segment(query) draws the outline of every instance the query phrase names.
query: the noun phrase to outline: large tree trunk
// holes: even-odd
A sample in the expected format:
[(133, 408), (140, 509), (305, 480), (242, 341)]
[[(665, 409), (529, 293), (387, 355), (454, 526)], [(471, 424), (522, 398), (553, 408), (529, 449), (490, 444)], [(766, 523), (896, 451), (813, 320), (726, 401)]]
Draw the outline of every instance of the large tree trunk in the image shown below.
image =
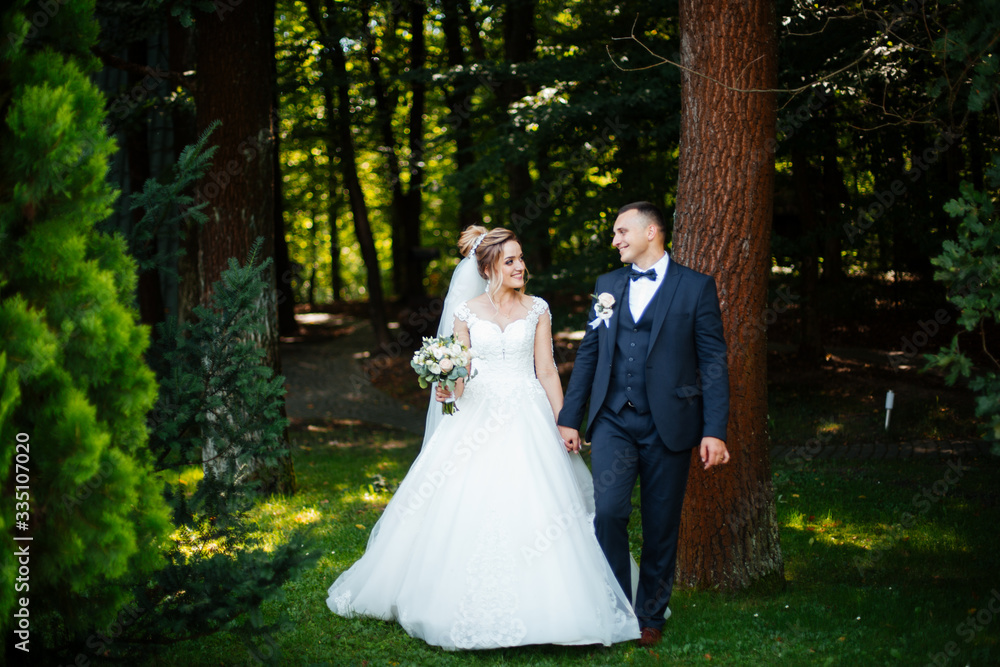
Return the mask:
[[(775, 101), (772, 93), (736, 92), (687, 70), (683, 73), (680, 170), (672, 251), (678, 261), (716, 277), (728, 343), (732, 402), (727, 443), (733, 462), (704, 472), (695, 449), (679, 539), (677, 582), (683, 585), (740, 589), (762, 580), (783, 581), (783, 568), (770, 474), (766, 385), (766, 342), (758, 327), (765, 317), (774, 172)], [(682, 65), (738, 89), (773, 88), (776, 76), (775, 27), (772, 3), (761, 0), (681, 0), (680, 11)]]
[[(199, 187), (200, 195), (210, 202), (205, 211), (209, 218), (198, 234), (198, 249), (194, 257), (197, 286), (203, 302), (209, 298), (212, 284), (218, 279), (232, 257), (244, 262), (255, 239), (263, 237), (262, 257), (273, 257), (275, 252), (274, 151), (273, 79), (274, 0), (260, 0), (236, 6), (217, 5), (217, 10), (199, 15), (196, 40), (198, 59), (196, 102), (198, 127), (202, 130), (215, 120), (223, 122), (211, 139), (218, 145), (210, 172)], [(280, 374), (279, 342), (273, 264), (261, 305), (266, 324), (260, 343), (265, 352), (265, 362)], [(256, 468), (253, 474), (262, 478), (264, 492), (294, 493), (295, 479), (291, 458), (287, 457), (274, 469)]]

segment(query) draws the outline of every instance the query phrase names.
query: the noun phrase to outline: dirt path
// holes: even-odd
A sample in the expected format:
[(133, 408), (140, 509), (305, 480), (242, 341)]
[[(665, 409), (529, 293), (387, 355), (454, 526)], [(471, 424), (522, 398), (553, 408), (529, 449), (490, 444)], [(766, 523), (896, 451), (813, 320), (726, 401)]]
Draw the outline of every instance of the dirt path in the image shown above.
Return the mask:
[(372, 384), (363, 369), (362, 360), (371, 343), (371, 332), (368, 323), (356, 322), (345, 328), (345, 333), (325, 340), (281, 344), (282, 371), (286, 379), (286, 405), (289, 418), (302, 420), (325, 419), (356, 420), (404, 429), (419, 435), (423, 433), (425, 414), (401, 403), (380, 391)]
[[(315, 331), (326, 328), (328, 335), (311, 336), (305, 342), (281, 343), (282, 364), (288, 390), (286, 401), (288, 416), (294, 420), (355, 420), (403, 429), (419, 435), (423, 435), (425, 411), (399, 401), (376, 388), (364, 371), (363, 360), (371, 344), (371, 331), (367, 322), (342, 316), (318, 315), (308, 324)], [(989, 455), (990, 445), (982, 440), (957, 440), (944, 442), (927, 440), (904, 443), (856, 444), (847, 446), (817, 447), (808, 443), (796, 447), (776, 446), (771, 451), (772, 458), (792, 464), (831, 459), (866, 460), (938, 459), (943, 462), (957, 457), (969, 459)], [(844, 350), (837, 353), (864, 355), (864, 350)]]

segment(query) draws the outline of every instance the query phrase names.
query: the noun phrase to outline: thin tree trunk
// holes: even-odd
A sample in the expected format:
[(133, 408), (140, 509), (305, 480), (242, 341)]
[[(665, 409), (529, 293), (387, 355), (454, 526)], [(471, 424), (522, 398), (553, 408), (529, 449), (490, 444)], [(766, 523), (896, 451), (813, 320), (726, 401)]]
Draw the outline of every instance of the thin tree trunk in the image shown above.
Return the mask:
[(835, 285), (841, 283), (844, 278), (842, 251), (841, 204), (848, 204), (849, 196), (844, 180), (844, 176), (837, 161), (837, 150), (835, 141), (826, 143), (823, 153), (823, 199), (824, 257), (822, 281), (825, 285)]
[[(393, 235), (393, 284), (396, 294), (409, 304), (423, 296), (423, 268), (414, 251), (420, 244), (420, 216), (422, 208), (423, 160), (423, 144), (426, 85), (420, 80), (412, 81), (408, 124), (408, 144), (410, 155), (407, 182), (404, 186), (393, 120), (397, 110), (398, 95), (391, 94), (385, 82), (375, 38), (370, 29), (369, 3), (361, 4), (361, 23), (374, 96), (378, 130), (382, 140), (381, 151), (385, 157), (391, 194), (391, 216)], [(420, 0), (409, 0), (410, 38), (408, 65), (411, 74), (424, 68), (426, 60), (426, 48), (424, 32), (424, 20), (426, 5)]]
[[(520, 236), (524, 244), (529, 263), (537, 266), (537, 256), (550, 241), (546, 225), (537, 224), (538, 218), (546, 215), (532, 200), (533, 181), (527, 155), (506, 161), (506, 170), (508, 182), (509, 221), (508, 226)], [(506, 65), (511, 68), (534, 58), (535, 40), (535, 0), (507, 0), (503, 21), (504, 49)], [(510, 140), (516, 144), (526, 141), (516, 135), (523, 134), (523, 130), (513, 128), (513, 106), (529, 92), (520, 77), (508, 71), (505, 79), (497, 89), (500, 107), (507, 112), (513, 136)]]
[[(329, 222), (330, 232), (331, 284), (332, 298), (334, 302), (341, 300), (343, 295), (343, 279), (341, 273), (341, 250), (338, 225), (340, 206), (339, 185), (335, 166), (330, 160), (327, 165), (328, 173), (328, 186), (327, 217)], [(328, 157), (337, 154), (335, 133), (331, 127), (326, 137), (326, 148)], [(327, 106), (327, 113), (331, 112), (332, 92), (324, 88), (324, 94)]]
[[(177, 302), (175, 315), (179, 323), (190, 320), (192, 310), (200, 301), (200, 282), (197, 277), (198, 230), (190, 220), (183, 220), (180, 224), (184, 226), (184, 238), (179, 242), (184, 251), (178, 259)], [(196, 69), (195, 31), (193, 27), (184, 28), (178, 21), (168, 21), (169, 70), (175, 72), (188, 72)], [(197, 121), (188, 112), (173, 108), (172, 115), (175, 147), (182, 147), (196, 143), (198, 136)]]
[[(762, 580), (783, 581), (783, 568), (770, 474), (766, 385), (766, 342), (758, 327), (765, 315), (774, 172), (772, 147), (775, 134), (775, 103), (773, 93), (739, 93), (685, 70), (682, 83), (681, 154), (673, 249), (677, 261), (716, 277), (728, 345), (732, 400), (727, 445), (733, 457), (730, 464), (704, 472), (695, 449), (680, 533), (677, 580), (682, 585), (740, 589)], [(681, 64), (737, 88), (774, 88), (776, 73), (774, 6), (764, 0), (680, 0)]]
[[(426, 111), (426, 83), (418, 77), (411, 82), (411, 104), (408, 122), (409, 166), (409, 184), (401, 205), (401, 220), (402, 240), (406, 254), (404, 258), (408, 280), (400, 294), (406, 303), (412, 307), (425, 296), (424, 283), (424, 262), (418, 252), (421, 245), (420, 230), (420, 220), (423, 208), (423, 189), (425, 173), (424, 164), (424, 119)], [(426, 65), (427, 53), (424, 23), (428, 7), (423, 0), (410, 0), (410, 16), (411, 38), (409, 65), (410, 75), (421, 74)]]
[[(142, 123), (127, 129), (126, 147), (128, 159), (128, 176), (132, 192), (141, 192), (150, 176), (150, 150), (147, 123)], [(151, 327), (164, 321), (165, 316), (159, 269), (155, 268), (140, 273), (138, 277), (137, 296), (141, 322)], [(148, 64), (147, 52), (148, 48), (147, 42), (144, 38), (130, 45), (128, 55), (129, 62), (144, 66)], [(135, 72), (128, 72), (129, 89), (134, 90), (142, 80), (143, 76)], [(155, 236), (147, 242), (152, 248), (134, 249), (138, 252), (149, 251), (149, 255), (155, 255), (158, 238)], [(132, 224), (137, 224), (143, 214), (143, 210), (137, 209), (132, 212)]]
[(819, 290), (819, 223), (816, 197), (821, 191), (820, 176), (803, 149), (796, 148), (791, 151), (793, 176), (797, 197), (800, 226), (801, 272), (800, 330), (798, 358), (807, 365), (817, 366), (824, 356), (820, 319)]
[(477, 62), (486, 62), (487, 58), (485, 46), (481, 34), (480, 24), (472, 8), (469, 0), (458, 0), (466, 23), (466, 27), (469, 33), (472, 52), (474, 57)]
[[(269, 0), (232, 7), (228, 12), (208, 12), (199, 16), (196, 39), (198, 58), (198, 85), (195, 97), (199, 128), (204, 128), (217, 119), (223, 122), (212, 138), (219, 145), (209, 174), (198, 189), (210, 205), (204, 210), (210, 219), (200, 230), (196, 260), (198, 287), (203, 303), (210, 297), (212, 284), (218, 279), (232, 257), (244, 262), (255, 239), (263, 236), (262, 257), (274, 257), (275, 243), (273, 88), (274, 1)], [(263, 295), (262, 311), (266, 324), (260, 343), (265, 352), (265, 361), (277, 374), (281, 373), (273, 265), (267, 277), (268, 286)], [(253, 474), (262, 479), (265, 493), (292, 493), (295, 489), (295, 477), (290, 456), (286, 456), (275, 469), (256, 467)]]
[[(337, 83), (335, 92), (330, 86), (324, 86), (326, 112), (331, 134), (328, 145), (334, 144), (339, 155), (344, 183), (347, 190), (356, 234), (367, 273), (367, 288), (371, 322), (376, 342), (380, 346), (389, 344), (389, 337), (379, 263), (365, 199), (357, 169), (357, 159), (350, 127), (351, 116), (350, 81), (347, 71), (346, 60), (341, 43), (343, 32), (337, 22), (336, 12), (321, 11), (317, 0), (308, 0), (307, 9), (325, 45), (324, 56), (329, 59), (330, 74)], [(331, 162), (335, 153), (330, 153)]]
[[(471, 168), (475, 161), (474, 145), (470, 125), (472, 97), (475, 87), (465, 74), (456, 74), (454, 83), (445, 91), (446, 102), (450, 111), (449, 125), (455, 145), (455, 171), (459, 174)], [(465, 62), (461, 33), (461, 17), (459, 13), (459, 4), (457, 0), (442, 0), (442, 27), (444, 32), (448, 66), (455, 73)], [(461, 188), (459, 192), (458, 229), (463, 230), (470, 225), (482, 223), (482, 194), (475, 186), (469, 185)]]
[[(274, 148), (272, 152), (274, 192), (274, 231), (275, 245), (274, 264), (275, 268), (278, 327), (280, 335), (294, 335), (298, 329), (294, 311), (295, 301), (292, 286), (293, 274), (285, 232), (283, 182), (281, 175), (280, 134), (278, 130), (279, 118), (275, 115), (273, 119)], [(272, 97), (272, 107), (276, 113), (279, 106), (277, 89), (275, 85)], [(276, 55), (272, 52), (272, 81), (277, 82)]]

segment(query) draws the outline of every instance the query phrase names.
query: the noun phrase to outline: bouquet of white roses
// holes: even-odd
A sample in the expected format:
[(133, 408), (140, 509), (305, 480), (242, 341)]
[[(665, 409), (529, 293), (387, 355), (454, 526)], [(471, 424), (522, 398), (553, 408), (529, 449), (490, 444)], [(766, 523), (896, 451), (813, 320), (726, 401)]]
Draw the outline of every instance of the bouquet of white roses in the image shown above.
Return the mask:
[[(468, 366), (473, 355), (471, 350), (452, 336), (431, 338), (425, 337), (421, 348), (415, 352), (410, 364), (417, 373), (421, 388), (425, 388), (435, 381), (449, 391), (454, 391), (457, 380), (468, 376)], [(452, 399), (442, 404), (442, 414), (453, 414), (456, 408)]]

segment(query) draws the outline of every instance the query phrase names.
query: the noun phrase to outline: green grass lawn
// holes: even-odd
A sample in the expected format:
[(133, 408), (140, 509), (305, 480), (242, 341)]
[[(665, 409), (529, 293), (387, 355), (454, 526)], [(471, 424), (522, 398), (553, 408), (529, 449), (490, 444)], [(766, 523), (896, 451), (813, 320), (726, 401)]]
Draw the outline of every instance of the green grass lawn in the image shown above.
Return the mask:
[[(282, 665), (585, 665), (650, 664), (815, 665), (986, 665), (1000, 663), (1000, 579), (997, 529), (1000, 519), (999, 463), (994, 459), (947, 462), (831, 462), (799, 469), (776, 466), (774, 479), (785, 564), (786, 587), (778, 593), (728, 595), (714, 592), (676, 591), (663, 642), (654, 650), (639, 649), (632, 643), (608, 647), (532, 647), (476, 652), (447, 652), (407, 636), (396, 624), (370, 619), (343, 619), (328, 611), (325, 592), (336, 576), (362, 554), (371, 528), (418, 451), (419, 438), (396, 431), (355, 426), (314, 426), (294, 433), (294, 459), (302, 491), (293, 497), (273, 499), (261, 505), (257, 519), (271, 541), (282, 541), (297, 524), (313, 524), (325, 551), (317, 567), (285, 587), (285, 599), (264, 605), (269, 619), (283, 611), (289, 619), (287, 630), (274, 636), (265, 650), (280, 648)], [(219, 635), (173, 647), (148, 665), (253, 665), (245, 648), (234, 637)], [(637, 524), (631, 532), (636, 546), (640, 537)], [(379, 479), (387, 481), (390, 491), (380, 488)]]

